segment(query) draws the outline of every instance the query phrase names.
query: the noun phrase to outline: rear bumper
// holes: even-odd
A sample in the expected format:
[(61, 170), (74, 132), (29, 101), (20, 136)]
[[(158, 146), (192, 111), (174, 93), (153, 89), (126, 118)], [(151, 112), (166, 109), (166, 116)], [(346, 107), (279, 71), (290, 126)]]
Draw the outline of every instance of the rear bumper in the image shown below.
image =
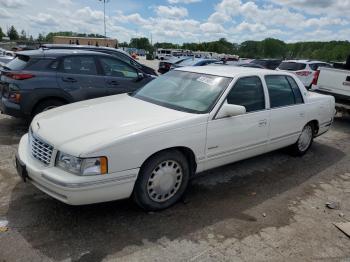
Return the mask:
[(74, 205), (82, 205), (128, 198), (132, 193), (139, 169), (138, 168), (109, 174), (101, 176), (92, 176), (86, 177), (73, 175), (65, 171), (54, 166), (46, 166), (31, 156), (28, 140), (28, 135), (24, 135), (20, 140), (17, 156), (20, 162), (24, 164), (28, 176), (27, 178), (32, 184), (45, 193), (58, 200), (67, 204)]
[(22, 112), (21, 107), (19, 104), (16, 104), (11, 102), (7, 99), (3, 97), (0, 100), (0, 109), (1, 113), (11, 116), (19, 118), (23, 118), (26, 117), (24, 113)]

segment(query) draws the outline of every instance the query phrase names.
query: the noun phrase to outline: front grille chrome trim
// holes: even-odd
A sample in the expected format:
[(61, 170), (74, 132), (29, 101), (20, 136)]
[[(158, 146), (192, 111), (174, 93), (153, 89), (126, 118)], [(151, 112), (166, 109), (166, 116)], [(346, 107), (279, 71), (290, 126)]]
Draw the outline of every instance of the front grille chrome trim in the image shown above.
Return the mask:
[(54, 151), (54, 147), (44, 141), (33, 134), (33, 133), (30, 129), (29, 135), (29, 139), (31, 155), (36, 159), (42, 163), (47, 166), (51, 164), (52, 156)]

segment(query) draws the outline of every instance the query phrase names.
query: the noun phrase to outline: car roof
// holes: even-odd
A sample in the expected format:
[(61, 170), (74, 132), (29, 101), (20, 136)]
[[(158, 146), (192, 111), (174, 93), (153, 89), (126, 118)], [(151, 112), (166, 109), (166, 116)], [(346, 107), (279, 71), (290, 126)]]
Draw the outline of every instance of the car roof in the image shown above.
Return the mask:
[(229, 77), (233, 78), (239, 76), (258, 75), (262, 76), (267, 75), (286, 75), (293, 76), (293, 74), (287, 72), (271, 70), (267, 69), (255, 68), (243, 67), (225, 66), (221, 66), (215, 65), (217, 66), (207, 65), (209, 66), (195, 67), (195, 66), (176, 68), (175, 70), (179, 71), (183, 71), (197, 73), (227, 77)]
[(123, 50), (118, 48), (118, 49), (110, 47), (99, 46), (89, 45), (82, 45), (64, 44), (44, 44), (40, 47), (47, 48), (53, 48), (57, 49), (61, 48), (68, 49), (91, 49), (102, 50), (106, 50), (115, 52), (119, 52), (124, 54), (130, 57), (130, 54), (127, 52)]
[(58, 57), (66, 55), (86, 54), (95, 55), (104, 55), (108, 56), (108, 54), (101, 53), (99, 52), (77, 49), (39, 49), (35, 50), (32, 50), (15, 52), (19, 55), (24, 55), (34, 57)]
[(285, 60), (281, 62), (288, 62), (303, 63), (307, 64), (318, 63), (327, 63), (325, 62), (324, 62), (316, 60), (311, 60), (301, 59), (298, 59), (294, 60)]

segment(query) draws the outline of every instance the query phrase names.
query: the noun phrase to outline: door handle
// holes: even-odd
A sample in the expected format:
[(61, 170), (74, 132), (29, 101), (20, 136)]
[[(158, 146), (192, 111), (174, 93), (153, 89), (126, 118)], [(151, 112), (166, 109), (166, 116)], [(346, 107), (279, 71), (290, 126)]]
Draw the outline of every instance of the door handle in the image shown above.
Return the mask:
[(119, 85), (119, 82), (114, 80), (110, 80), (112, 81), (107, 81), (107, 84), (112, 85)]
[(69, 82), (74, 83), (72, 82), (77, 82), (77, 80), (71, 77), (64, 77), (61, 79), (65, 82)]
[(267, 121), (265, 118), (264, 120), (260, 120), (259, 123), (259, 127), (262, 127), (267, 125)]
[(304, 117), (305, 115), (305, 113), (301, 112), (303, 113), (299, 113), (300, 118), (301, 117)]

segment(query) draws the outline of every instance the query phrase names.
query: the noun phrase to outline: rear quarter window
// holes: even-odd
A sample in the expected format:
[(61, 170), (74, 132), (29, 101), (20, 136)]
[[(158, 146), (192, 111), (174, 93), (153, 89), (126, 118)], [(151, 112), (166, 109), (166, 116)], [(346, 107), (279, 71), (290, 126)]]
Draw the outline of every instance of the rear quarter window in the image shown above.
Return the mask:
[(279, 65), (279, 69), (283, 70), (292, 71), (297, 71), (302, 70), (306, 68), (306, 64), (305, 63), (291, 62), (283, 62)]
[(57, 64), (57, 61), (52, 59), (34, 59), (36, 60), (31, 60), (28, 65), (26, 69), (36, 71), (51, 71), (56, 69), (58, 67), (54, 68), (50, 65)]

